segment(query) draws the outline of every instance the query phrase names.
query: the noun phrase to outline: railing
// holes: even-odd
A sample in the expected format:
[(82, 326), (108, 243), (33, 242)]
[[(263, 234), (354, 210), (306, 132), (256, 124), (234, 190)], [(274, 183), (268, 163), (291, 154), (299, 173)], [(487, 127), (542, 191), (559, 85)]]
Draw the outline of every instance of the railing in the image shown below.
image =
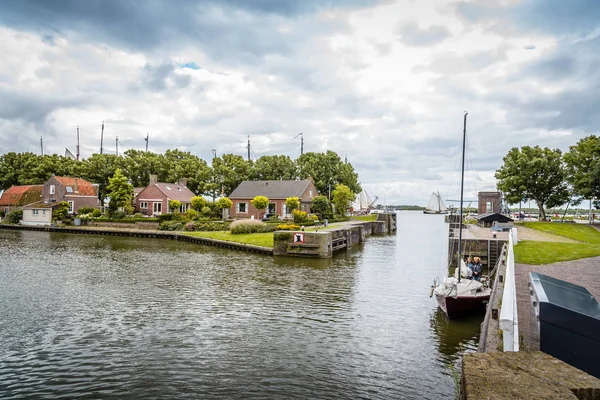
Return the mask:
[(509, 241), (507, 251), (506, 267), (504, 289), (502, 300), (502, 306), (500, 312), (500, 328), (503, 332), (503, 351), (519, 351), (519, 335), (515, 278), (514, 252), (513, 247), (517, 242), (517, 228), (511, 228), (509, 235)]

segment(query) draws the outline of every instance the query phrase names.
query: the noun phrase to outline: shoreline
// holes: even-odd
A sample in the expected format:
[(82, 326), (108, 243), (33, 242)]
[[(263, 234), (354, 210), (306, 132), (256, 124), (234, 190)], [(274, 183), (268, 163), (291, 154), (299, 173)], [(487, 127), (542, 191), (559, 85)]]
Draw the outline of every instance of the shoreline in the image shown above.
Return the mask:
[(31, 231), (50, 232), (80, 234), (97, 235), (140, 237), (160, 239), (167, 239), (186, 242), (244, 251), (260, 254), (269, 255), (273, 256), (273, 248), (220, 240), (196, 236), (187, 235), (183, 233), (168, 231), (112, 228), (102, 228), (96, 227), (92, 228), (82, 227), (63, 227), (41, 226), (35, 226), (4, 224), (0, 224), (0, 229), (20, 231)]

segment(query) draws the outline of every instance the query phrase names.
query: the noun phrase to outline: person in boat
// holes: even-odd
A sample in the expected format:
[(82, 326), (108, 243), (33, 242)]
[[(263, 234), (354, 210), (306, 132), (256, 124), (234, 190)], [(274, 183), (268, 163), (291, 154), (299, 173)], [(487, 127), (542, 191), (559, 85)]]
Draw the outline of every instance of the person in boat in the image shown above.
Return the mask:
[(472, 279), (477, 281), (481, 281), (482, 270), (483, 268), (481, 263), (481, 259), (478, 257), (474, 257), (473, 259), (472, 268), (471, 268), (473, 272)]
[(467, 267), (472, 270), (473, 268), (473, 262), (471, 257), (469, 256), (468, 256), (465, 264), (466, 264)]

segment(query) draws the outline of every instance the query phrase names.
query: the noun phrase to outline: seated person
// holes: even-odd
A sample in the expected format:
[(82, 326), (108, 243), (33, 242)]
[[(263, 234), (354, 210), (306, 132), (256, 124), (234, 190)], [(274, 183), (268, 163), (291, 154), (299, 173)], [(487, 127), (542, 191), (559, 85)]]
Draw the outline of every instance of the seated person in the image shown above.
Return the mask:
[(482, 270), (483, 268), (481, 263), (481, 259), (478, 257), (474, 257), (473, 260), (472, 268), (473, 272), (472, 279), (476, 280), (477, 281), (481, 281)]

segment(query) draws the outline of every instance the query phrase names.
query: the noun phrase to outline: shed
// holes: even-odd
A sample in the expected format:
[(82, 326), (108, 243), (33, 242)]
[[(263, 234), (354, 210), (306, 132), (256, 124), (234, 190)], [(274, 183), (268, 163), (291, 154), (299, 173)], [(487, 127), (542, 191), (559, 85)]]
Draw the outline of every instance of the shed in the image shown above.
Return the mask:
[(504, 223), (512, 223), (513, 219), (504, 214), (499, 213), (495, 212), (480, 214), (476, 217), (478, 225), (484, 227), (491, 228), (494, 224), (494, 222), (506, 224)]

